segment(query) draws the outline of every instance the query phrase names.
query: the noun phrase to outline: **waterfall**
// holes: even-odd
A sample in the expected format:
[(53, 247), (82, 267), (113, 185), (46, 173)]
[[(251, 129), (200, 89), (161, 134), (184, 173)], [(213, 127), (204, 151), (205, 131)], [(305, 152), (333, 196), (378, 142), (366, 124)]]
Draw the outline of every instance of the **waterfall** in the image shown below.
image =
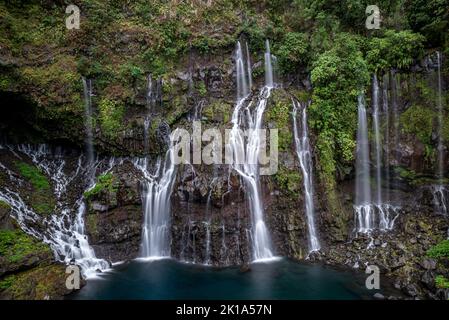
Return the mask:
[[(296, 153), (298, 157), (303, 177), (304, 192), (305, 198), (305, 205), (309, 237), (309, 252), (317, 251), (320, 249), (320, 245), (315, 223), (315, 214), (314, 199), (313, 177), (312, 166), (313, 168), (311, 150), (309, 141), (307, 119), (307, 113), (306, 106), (301, 107), (297, 101), (293, 100), (293, 124)], [(297, 120), (297, 113), (298, 109), (302, 109), (301, 136), (299, 136), (299, 132)]]
[(213, 178), (210, 185), (210, 189), (208, 194), (206, 206), (206, 217), (207, 221), (203, 222), (206, 228), (206, 245), (205, 260), (204, 264), (206, 265), (210, 265), (211, 263), (211, 229), (210, 231), (212, 218), (211, 215), (211, 199), (213, 190), (213, 186), (215, 182), (217, 179), (217, 170), (215, 166), (214, 167), (213, 174)]
[(249, 50), (248, 44), (246, 41), (246, 48), (247, 68), (248, 78), (249, 90), (251, 90), (252, 86), (252, 71), (250, 55)]
[[(264, 211), (261, 197), (258, 158), (262, 141), (258, 130), (262, 128), (263, 115), (269, 98), (271, 94), (271, 88), (268, 83), (260, 92), (256, 109), (251, 111), (252, 101), (245, 107), (245, 100), (249, 93), (246, 83), (247, 76), (243, 67), (240, 42), (237, 45), (236, 63), (237, 75), (237, 94), (238, 100), (234, 109), (231, 122), (232, 126), (229, 135), (229, 143), (228, 147), (232, 155), (232, 167), (243, 179), (247, 188), (248, 195), (252, 220), (252, 249), (254, 261), (274, 258), (271, 247), (271, 240), (264, 219)], [(248, 129), (249, 132), (246, 144), (243, 129)], [(266, 68), (265, 73), (271, 73), (271, 69)]]
[(267, 87), (272, 88), (273, 88), (274, 84), (273, 75), (272, 56), (271, 54), (269, 41), (267, 38), (266, 43), (265, 62), (265, 83)]
[(369, 233), (375, 229), (383, 231), (392, 230), (394, 226), (394, 223), (399, 214), (399, 207), (386, 203), (382, 202), (381, 185), (381, 165), (380, 146), (379, 117), (378, 84), (376, 75), (373, 78), (373, 121), (375, 145), (376, 171), (376, 197), (373, 203), (372, 199), (370, 181), (370, 163), (369, 152), (368, 127), (365, 103), (363, 95), (359, 95), (358, 100), (358, 121), (357, 140), (356, 163), (356, 188), (355, 192), (356, 196), (354, 208), (355, 214), (355, 220), (356, 231), (362, 233)]
[(382, 104), (383, 112), (385, 115), (385, 119), (384, 146), (385, 144), (384, 160), (386, 165), (385, 182), (387, 187), (386, 200), (388, 203), (390, 200), (390, 171), (389, 167), (390, 161), (389, 155), (390, 151), (390, 133), (389, 129), (390, 123), (390, 114), (388, 100), (388, 78), (387, 74), (384, 74), (382, 84)]
[(376, 73), (373, 76), (372, 90), (373, 120), (374, 141), (375, 143), (374, 148), (376, 164), (376, 195), (375, 202), (378, 206), (382, 204), (382, 196), (381, 165), (381, 149), (380, 140), (379, 117), (379, 87)]
[(358, 122), (357, 139), (356, 162), (356, 188), (355, 193), (356, 199), (355, 204), (355, 208), (358, 218), (358, 228), (359, 232), (365, 232), (374, 228), (374, 216), (371, 204), (370, 176), (369, 159), (368, 127), (364, 97), (361, 93), (358, 98)]
[(443, 118), (442, 95), (442, 88), (441, 65), (441, 57), (440, 52), (437, 52), (437, 71), (438, 83), (437, 81), (438, 89), (437, 103), (438, 119), (438, 168), (437, 174), (440, 180), (440, 184), (442, 184), (444, 176), (444, 150), (442, 133), (443, 127)]
[(147, 153), (149, 152), (149, 139), (148, 132), (150, 127), (151, 121), (152, 108), (155, 102), (155, 97), (152, 78), (151, 74), (150, 73), (147, 77), (146, 103), (147, 107), (147, 115), (145, 116), (144, 123), (144, 152)]
[(151, 173), (148, 167), (148, 158), (134, 159), (134, 165), (143, 173), (145, 180), (143, 186), (143, 192), (142, 196), (143, 200), (144, 216), (144, 220), (142, 234), (142, 247), (141, 256), (144, 258), (161, 258), (170, 256), (169, 232), (170, 222), (170, 197), (176, 173), (176, 169), (174, 161), (174, 149), (172, 145), (166, 153), (164, 162), (159, 158), (156, 163), (154, 173)]
[[(244, 102), (244, 100), (240, 101), (236, 106), (232, 118), (232, 128), (229, 135), (229, 145), (232, 151), (233, 157), (233, 167), (246, 183), (250, 204), (250, 209), (252, 216), (252, 224), (253, 256), (254, 260), (260, 260), (272, 258), (271, 241), (264, 220), (264, 213), (260, 190), (260, 183), (258, 159), (261, 143), (261, 138), (257, 129), (260, 129), (262, 125), (262, 118), (269, 96), (270, 98), (271, 88), (265, 86), (261, 91), (256, 109), (251, 113), (250, 108), (251, 104), (241, 113)], [(246, 145), (244, 135), (242, 130), (245, 126), (245, 120), (250, 133)]]
[(392, 111), (393, 113), (392, 117), (393, 131), (394, 155), (393, 153), (394, 161), (394, 165), (398, 165), (400, 161), (399, 160), (399, 155), (398, 151), (400, 148), (399, 141), (400, 143), (399, 128), (399, 123), (400, 117), (399, 113), (398, 98), (399, 93), (398, 91), (397, 76), (395, 72), (391, 71), (390, 73), (391, 79), (391, 85)]
[(237, 42), (236, 57), (236, 71), (237, 93), (237, 101), (239, 101), (243, 99), (248, 96), (250, 92), (248, 82), (249, 84), (249, 75), (246, 74), (248, 70), (249, 69), (245, 69), (244, 62), (244, 58), (241, 43), (240, 41)]
[(443, 120), (444, 116), (443, 112), (442, 93), (441, 61), (441, 54), (437, 50), (436, 54), (437, 58), (437, 96), (438, 138), (438, 144), (437, 149), (438, 155), (437, 172), (437, 176), (439, 180), (438, 184), (433, 186), (434, 203), (437, 212), (446, 215), (448, 214), (448, 200), (446, 196), (448, 192), (447, 188), (444, 185), (444, 147), (442, 134), (443, 128)]
[(82, 79), (84, 92), (85, 116), (84, 122), (85, 126), (85, 131), (86, 136), (85, 140), (86, 148), (87, 160), (88, 164), (92, 164), (94, 160), (93, 136), (92, 123), (92, 105), (91, 101), (92, 93), (92, 84), (91, 80), (83, 77)]
[[(59, 153), (53, 153), (47, 145), (40, 145), (36, 148), (29, 145), (19, 145), (16, 153), (13, 147), (8, 147), (13, 154), (21, 160), (24, 154), (30, 158), (35, 165), (50, 178), (56, 200), (56, 206), (53, 213), (49, 216), (44, 217), (37, 214), (25, 204), (19, 193), (8, 188), (0, 189), (0, 199), (11, 206), (15, 218), (22, 229), (27, 233), (49, 244), (55, 254), (56, 259), (67, 264), (74, 263), (81, 267), (83, 275), (87, 278), (94, 276), (98, 270), (104, 270), (110, 267), (106, 260), (96, 258), (94, 251), (90, 246), (85, 232), (84, 215), (86, 210), (84, 200), (82, 196), (76, 200), (74, 205), (71, 205), (67, 196), (67, 190), (70, 186), (75, 188), (84, 182), (89, 181), (85, 191), (89, 190), (96, 185), (89, 182), (93, 174), (99, 167), (106, 167), (103, 173), (109, 172), (117, 163), (117, 159), (113, 158), (106, 164), (102, 161), (94, 161), (90, 163), (81, 156), (76, 161), (76, 170), (69, 175), (65, 171), (68, 162)], [(42, 225), (42, 230), (38, 227)], [(17, 183), (21, 185), (22, 181)], [(5, 168), (2, 164), (1, 168)]]

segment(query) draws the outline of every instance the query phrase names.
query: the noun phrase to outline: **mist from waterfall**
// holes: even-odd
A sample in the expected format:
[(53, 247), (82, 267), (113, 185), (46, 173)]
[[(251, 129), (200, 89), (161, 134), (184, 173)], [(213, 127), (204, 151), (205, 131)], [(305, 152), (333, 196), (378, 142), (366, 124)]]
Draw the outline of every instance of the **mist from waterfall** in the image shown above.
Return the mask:
[[(293, 118), (293, 125), (296, 153), (299, 160), (303, 178), (304, 193), (308, 232), (308, 236), (309, 252), (312, 252), (320, 250), (320, 245), (318, 235), (316, 228), (315, 219), (314, 193), (313, 178), (313, 171), (312, 154), (309, 141), (309, 137), (307, 121), (307, 109), (305, 105), (301, 106), (299, 102), (292, 100), (293, 104), (293, 110), (292, 114)], [(299, 109), (301, 113), (301, 128), (299, 129), (297, 115)], [(301, 129), (301, 135), (298, 133)]]

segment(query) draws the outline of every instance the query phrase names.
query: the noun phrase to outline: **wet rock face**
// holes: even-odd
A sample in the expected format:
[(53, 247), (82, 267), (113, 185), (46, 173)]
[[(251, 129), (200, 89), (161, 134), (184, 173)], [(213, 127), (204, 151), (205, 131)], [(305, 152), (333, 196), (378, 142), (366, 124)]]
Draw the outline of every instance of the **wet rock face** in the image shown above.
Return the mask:
[(141, 177), (130, 162), (126, 161), (123, 165), (115, 168), (113, 172), (113, 180), (109, 186), (105, 186), (97, 193), (92, 196), (88, 197), (87, 201), (89, 210), (85, 218), (86, 229), (90, 244), (94, 249), (96, 256), (114, 262), (121, 261), (138, 257), (141, 239), (141, 232), (143, 217), (140, 193), (140, 181)]
[[(342, 244), (335, 244), (325, 249), (321, 257), (326, 263), (345, 265), (352, 268), (364, 270), (367, 265), (374, 265), (379, 267), (381, 274), (381, 287), (383, 279), (387, 283), (391, 280), (396, 288), (400, 290), (407, 297), (423, 299), (427, 298), (436, 299), (435, 276), (443, 272), (440, 265), (434, 260), (426, 256), (427, 250), (440, 241), (446, 238), (446, 232), (448, 224), (448, 218), (435, 212), (433, 206), (419, 205), (408, 199), (409, 205), (403, 206), (395, 223), (394, 230), (387, 232), (375, 231), (369, 235), (363, 234), (354, 235), (348, 243)], [(427, 189), (423, 188), (417, 192), (422, 192)]]
[[(228, 185), (228, 168), (224, 166), (217, 169), (216, 174), (206, 171), (210, 168), (200, 166), (196, 167), (185, 166), (181, 169), (173, 191), (171, 202), (172, 209), (171, 252), (172, 256), (182, 261), (208, 264), (217, 266), (236, 265), (241, 265), (250, 261), (249, 235), (248, 231), (250, 227), (249, 212), (241, 187), (239, 179), (232, 176)], [(209, 175), (213, 175), (214, 179), (205, 179)]]

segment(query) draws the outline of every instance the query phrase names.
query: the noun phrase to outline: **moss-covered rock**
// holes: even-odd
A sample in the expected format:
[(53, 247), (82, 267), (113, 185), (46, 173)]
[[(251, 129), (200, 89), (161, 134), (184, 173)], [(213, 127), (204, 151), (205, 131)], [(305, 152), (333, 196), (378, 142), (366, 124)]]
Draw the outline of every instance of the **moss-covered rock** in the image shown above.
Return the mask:
[(0, 280), (0, 298), (4, 299), (25, 300), (46, 300), (61, 299), (66, 295), (73, 291), (66, 288), (66, 279), (68, 275), (65, 273), (66, 269), (66, 266), (58, 264), (52, 264), (50, 265), (42, 266), (16, 274), (10, 275)]
[(42, 264), (48, 264), (52, 259), (53, 255), (48, 245), (44, 244), (39, 240), (32, 237), (17, 228), (16, 230), (0, 230), (0, 277), (5, 274), (22, 270), (29, 269)]
[(17, 170), (20, 174), (29, 184), (30, 189), (30, 193), (28, 197), (30, 206), (34, 209), (36, 213), (43, 215), (47, 215), (52, 214), (56, 204), (55, 196), (54, 195), (49, 181), (47, 177), (42, 173), (40, 169), (31, 164), (21, 161), (16, 161), (15, 166)]

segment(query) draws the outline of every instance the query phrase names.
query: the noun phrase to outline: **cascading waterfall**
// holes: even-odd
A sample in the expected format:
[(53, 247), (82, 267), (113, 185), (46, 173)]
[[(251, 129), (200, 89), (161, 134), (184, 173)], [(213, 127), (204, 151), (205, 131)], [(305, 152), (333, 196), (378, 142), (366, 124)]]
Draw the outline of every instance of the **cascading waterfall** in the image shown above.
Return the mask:
[(374, 142), (375, 142), (374, 147), (376, 167), (376, 193), (375, 202), (378, 206), (382, 204), (382, 192), (381, 169), (381, 149), (380, 140), (379, 117), (379, 86), (376, 73), (373, 75), (372, 92), (373, 116), (373, 120)]
[(147, 115), (145, 116), (144, 123), (144, 149), (145, 153), (148, 153), (149, 149), (149, 141), (148, 132), (150, 127), (152, 108), (155, 102), (155, 96), (153, 92), (153, 85), (152, 76), (150, 73), (147, 77), (147, 89), (146, 93)]
[(387, 204), (390, 200), (390, 191), (389, 193), (390, 185), (390, 172), (389, 168), (390, 160), (389, 156), (390, 150), (390, 132), (389, 128), (390, 124), (390, 115), (388, 99), (388, 75), (384, 74), (382, 82), (382, 107), (385, 118), (384, 145), (385, 146), (384, 159), (386, 165), (385, 176), (385, 183), (388, 188), (385, 196)]
[(444, 183), (444, 147), (442, 134), (444, 114), (443, 114), (442, 91), (441, 62), (441, 54), (437, 50), (436, 54), (437, 60), (437, 108), (438, 140), (437, 153), (438, 151), (437, 170), (436, 174), (439, 180), (438, 184), (434, 185), (432, 189), (433, 189), (434, 202), (436, 211), (441, 214), (448, 215), (448, 210), (449, 200), (446, 196), (449, 192)]
[[(369, 233), (375, 229), (383, 231), (392, 230), (394, 226), (395, 221), (398, 216), (398, 207), (382, 201), (382, 191), (381, 170), (382, 164), (380, 146), (379, 111), (379, 88), (377, 76), (373, 76), (373, 119), (374, 145), (376, 168), (376, 194), (373, 202), (370, 183), (370, 161), (369, 154), (368, 125), (365, 104), (363, 95), (359, 95), (358, 100), (358, 121), (356, 163), (356, 199), (354, 207), (356, 231), (362, 233)], [(384, 109), (389, 107), (386, 105), (384, 100)]]
[(444, 150), (442, 133), (443, 127), (443, 118), (442, 95), (442, 89), (441, 66), (441, 57), (439, 52), (436, 52), (437, 58), (437, 83), (438, 89), (437, 87), (438, 92), (437, 99), (438, 134), (438, 160), (437, 175), (440, 180), (440, 184), (441, 186), (443, 181), (444, 175)]
[(250, 75), (246, 74), (249, 69), (245, 69), (244, 58), (241, 43), (242, 42), (238, 41), (236, 51), (236, 71), (237, 93), (237, 100), (238, 102), (248, 96), (250, 92), (249, 87)]
[[(253, 259), (256, 261), (274, 258), (271, 247), (271, 240), (264, 219), (264, 213), (261, 196), (260, 187), (258, 159), (261, 143), (261, 138), (258, 131), (262, 126), (262, 118), (268, 99), (270, 96), (273, 83), (267, 83), (265, 87), (261, 90), (257, 106), (251, 115), (251, 101), (243, 111), (245, 99), (249, 94), (246, 83), (247, 76), (243, 64), (240, 42), (237, 47), (236, 61), (237, 75), (237, 94), (238, 100), (232, 116), (232, 128), (229, 135), (229, 147), (232, 153), (232, 167), (243, 179), (247, 187), (252, 218), (252, 233)], [(265, 79), (272, 79), (272, 73), (272, 69), (267, 66), (272, 65), (266, 61), (266, 73), (271, 73)], [(247, 143), (245, 145), (245, 138), (243, 132), (244, 127), (250, 130)], [(265, 55), (265, 59), (271, 61), (271, 57), (268, 51)]]
[(372, 230), (374, 227), (374, 215), (371, 204), (370, 175), (368, 128), (365, 104), (364, 98), (361, 93), (358, 98), (358, 122), (357, 139), (356, 162), (356, 185), (355, 196), (356, 198), (354, 207), (357, 217), (358, 232), (366, 232)]
[(252, 69), (250, 56), (248, 44), (246, 41), (246, 54), (247, 68), (248, 80), (249, 90), (251, 90), (252, 86)]
[[(67, 175), (64, 170), (67, 163), (61, 155), (53, 153), (47, 145), (41, 145), (36, 148), (29, 145), (20, 145), (16, 150), (20, 153), (15, 152), (13, 147), (8, 148), (21, 160), (21, 154), (28, 156), (37, 167), (51, 179), (57, 203), (53, 214), (48, 217), (43, 217), (37, 214), (25, 204), (19, 193), (6, 188), (0, 190), (0, 198), (11, 206), (16, 219), (24, 231), (50, 245), (54, 252), (57, 260), (67, 263), (75, 263), (81, 267), (83, 275), (87, 278), (94, 276), (98, 270), (104, 270), (110, 267), (107, 261), (96, 258), (94, 251), (90, 246), (85, 231), (84, 221), (85, 205), (82, 195), (72, 206), (67, 198), (67, 188), (72, 184), (80, 183), (75, 180), (90, 181), (85, 191), (89, 190), (96, 185), (90, 183), (92, 174), (97, 168), (106, 165), (101, 161), (94, 161), (90, 163), (84, 161), (82, 156), (78, 158), (76, 171), (71, 175)], [(109, 172), (117, 163), (117, 159), (111, 158), (104, 173)], [(42, 232), (37, 226), (45, 226)]]
[[(312, 160), (312, 155), (309, 141), (307, 119), (307, 113), (306, 106), (301, 107), (297, 101), (293, 100), (293, 124), (296, 153), (298, 157), (303, 177), (304, 192), (305, 198), (305, 205), (307, 220), (309, 238), (309, 252), (312, 252), (320, 250), (320, 245), (315, 223), (314, 190), (313, 183)], [(297, 115), (298, 109), (302, 109), (301, 136), (299, 134)]]
[(265, 85), (270, 88), (273, 88), (274, 85), (273, 74), (272, 58), (269, 41), (267, 38), (266, 43), (265, 62)]
[(85, 139), (87, 159), (88, 164), (92, 164), (94, 160), (93, 136), (92, 125), (92, 103), (91, 99), (92, 95), (92, 84), (91, 79), (82, 78), (84, 92), (85, 108), (85, 117), (84, 121), (86, 138)]
[(157, 160), (154, 174), (151, 173), (148, 166), (148, 158), (143, 158), (134, 160), (134, 165), (143, 173), (145, 180), (143, 187), (143, 193), (144, 221), (142, 233), (142, 246), (141, 257), (152, 259), (166, 257), (170, 256), (169, 234), (170, 220), (170, 197), (176, 173), (176, 169), (174, 161), (174, 148), (171, 146), (167, 152), (163, 164), (160, 158)]

